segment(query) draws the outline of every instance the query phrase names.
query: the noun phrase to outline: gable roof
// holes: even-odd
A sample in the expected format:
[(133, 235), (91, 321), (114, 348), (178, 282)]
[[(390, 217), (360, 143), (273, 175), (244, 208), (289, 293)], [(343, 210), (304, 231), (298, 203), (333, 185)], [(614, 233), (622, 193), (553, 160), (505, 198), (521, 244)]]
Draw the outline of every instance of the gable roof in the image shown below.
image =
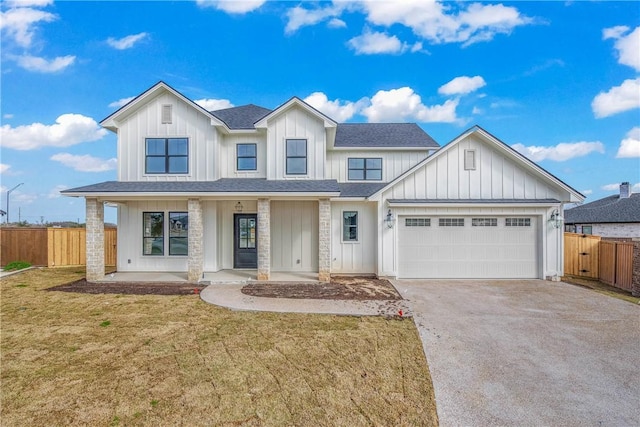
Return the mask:
[(564, 211), (565, 221), (566, 224), (605, 223), (640, 223), (640, 193), (632, 194), (627, 198), (622, 198), (618, 195), (609, 196), (574, 208), (568, 209)]
[(204, 108), (182, 94), (164, 82), (160, 81), (108, 116), (100, 122), (100, 125), (115, 132), (117, 129), (117, 120), (120, 118), (125, 116), (135, 109), (137, 105), (155, 96), (161, 91), (165, 91), (169, 92), (186, 103), (192, 106), (211, 119), (213, 125), (226, 126), (223, 122)]
[(255, 129), (254, 123), (271, 112), (272, 110), (252, 104), (224, 109), (216, 110), (209, 112), (225, 123), (229, 129)]
[(475, 125), (455, 138), (435, 153), (417, 164), (397, 177), (375, 193), (369, 197), (377, 196), (412, 174), (434, 161), (460, 142), (472, 134), (476, 134), (481, 136), (486, 141), (503, 152), (511, 158), (522, 165), (534, 171), (541, 177), (548, 182), (558, 186), (569, 193), (571, 200), (562, 202), (582, 202), (585, 196), (565, 183), (561, 180), (550, 173), (479, 126)]
[(267, 126), (267, 122), (292, 107), (295, 106), (301, 107), (302, 109), (315, 116), (323, 122), (325, 128), (334, 128), (337, 126), (337, 122), (299, 98), (295, 96), (276, 108), (266, 115), (255, 122), (254, 124), (256, 128), (263, 128)]
[(335, 147), (362, 147), (397, 148), (401, 147), (412, 148), (432, 148), (436, 149), (440, 147), (436, 141), (415, 123), (349, 123), (345, 124), (338, 124), (336, 132), (335, 143)]

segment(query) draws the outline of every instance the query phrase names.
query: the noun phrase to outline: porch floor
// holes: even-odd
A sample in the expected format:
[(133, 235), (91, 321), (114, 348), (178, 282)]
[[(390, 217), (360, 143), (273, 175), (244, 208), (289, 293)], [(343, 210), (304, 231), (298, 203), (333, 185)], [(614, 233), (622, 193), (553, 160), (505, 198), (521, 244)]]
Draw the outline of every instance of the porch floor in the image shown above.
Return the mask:
[[(101, 281), (110, 282), (187, 282), (187, 272), (115, 272), (106, 275)], [(204, 272), (203, 278), (199, 282), (207, 284), (240, 283), (250, 281), (255, 281), (257, 278), (257, 270), (222, 270), (215, 272)], [(269, 281), (278, 282), (318, 282), (318, 273), (314, 272), (271, 272)]]

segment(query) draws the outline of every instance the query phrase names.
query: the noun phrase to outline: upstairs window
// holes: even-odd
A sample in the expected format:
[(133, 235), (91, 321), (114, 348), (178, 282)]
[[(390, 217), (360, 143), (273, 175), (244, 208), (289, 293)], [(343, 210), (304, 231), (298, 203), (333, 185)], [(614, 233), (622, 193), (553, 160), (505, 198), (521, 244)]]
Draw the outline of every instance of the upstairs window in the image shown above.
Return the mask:
[(257, 158), (256, 153), (257, 151), (256, 144), (237, 144), (236, 148), (237, 154), (237, 163), (236, 167), (238, 171), (256, 170), (257, 166)]
[(307, 139), (286, 139), (286, 175), (307, 175)]
[(348, 180), (382, 180), (382, 158), (348, 158)]
[(184, 174), (188, 173), (188, 138), (147, 138), (146, 141), (145, 173), (150, 174)]

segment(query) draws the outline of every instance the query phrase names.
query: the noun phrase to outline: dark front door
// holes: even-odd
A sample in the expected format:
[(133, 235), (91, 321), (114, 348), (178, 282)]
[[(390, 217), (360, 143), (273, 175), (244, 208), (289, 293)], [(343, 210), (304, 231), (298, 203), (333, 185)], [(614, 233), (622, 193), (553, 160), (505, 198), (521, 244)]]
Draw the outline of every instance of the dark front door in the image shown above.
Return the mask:
[(234, 214), (234, 268), (244, 268), (253, 269), (257, 268), (257, 214)]

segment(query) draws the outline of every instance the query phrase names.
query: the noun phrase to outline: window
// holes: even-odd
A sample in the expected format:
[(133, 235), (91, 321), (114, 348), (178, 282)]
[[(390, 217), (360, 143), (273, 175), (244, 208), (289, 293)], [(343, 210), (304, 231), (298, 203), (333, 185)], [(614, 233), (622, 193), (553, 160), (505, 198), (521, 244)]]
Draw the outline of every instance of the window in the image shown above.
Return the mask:
[(453, 227), (464, 226), (464, 218), (440, 218), (439, 221), (439, 226), (444, 227)]
[(237, 144), (236, 148), (237, 152), (237, 165), (236, 167), (238, 171), (253, 170), (257, 170), (256, 149), (257, 151), (256, 144)]
[(184, 174), (188, 173), (188, 138), (146, 138), (146, 158), (145, 173), (152, 174)]
[(472, 226), (477, 227), (497, 227), (497, 218), (472, 218)]
[(430, 223), (430, 219), (428, 218), (406, 218), (405, 221), (405, 227), (427, 227), (431, 225)]
[(164, 212), (143, 212), (143, 255), (164, 255)]
[(286, 174), (291, 175), (307, 175), (307, 140), (303, 139), (286, 139)]
[(582, 232), (583, 234), (592, 235), (592, 226), (590, 225), (583, 225), (582, 228)]
[(358, 213), (354, 211), (343, 211), (343, 241), (358, 241)]
[(348, 158), (348, 180), (382, 180), (382, 158)]
[(506, 218), (505, 221), (505, 226), (508, 227), (527, 227), (531, 226), (531, 219), (529, 218)]
[(464, 150), (464, 169), (467, 170), (475, 170), (476, 168), (476, 159), (475, 154), (476, 154), (475, 150)]
[(188, 212), (169, 212), (169, 255), (188, 255)]
[(162, 105), (161, 119), (161, 123), (164, 124), (171, 124), (172, 122), (172, 105), (168, 104), (166, 105)]
[(256, 226), (257, 226), (255, 218), (238, 218), (238, 233), (239, 231), (238, 242), (239, 248), (245, 249), (246, 248), (256, 248)]

